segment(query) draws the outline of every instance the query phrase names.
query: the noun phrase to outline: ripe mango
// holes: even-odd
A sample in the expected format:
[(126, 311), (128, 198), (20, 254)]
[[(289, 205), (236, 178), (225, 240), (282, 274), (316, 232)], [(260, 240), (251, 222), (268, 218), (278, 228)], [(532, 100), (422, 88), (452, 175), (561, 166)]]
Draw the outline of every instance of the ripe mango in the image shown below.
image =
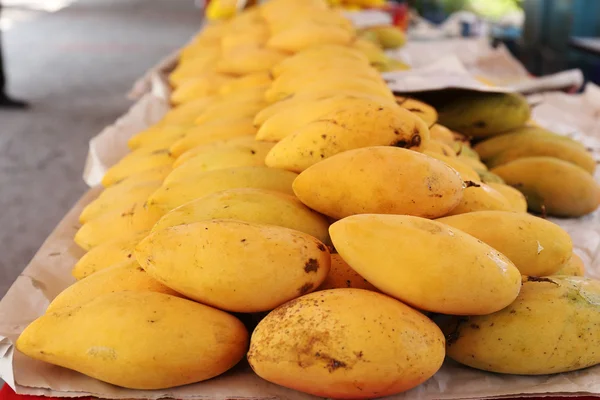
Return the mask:
[(514, 188), (503, 183), (493, 182), (485, 182), (490, 188), (494, 189), (504, 196), (508, 200), (512, 207), (512, 211), (517, 212), (527, 212), (527, 201), (525, 197), (521, 192)]
[(307, 207), (293, 196), (268, 190), (249, 188), (241, 188), (222, 191), (195, 200), (178, 207), (164, 215), (154, 226), (152, 230), (155, 231), (173, 226), (214, 219), (232, 219), (256, 223), (280, 226), (304, 232), (313, 236), (323, 242), (329, 244), (330, 242), (328, 231), (329, 223), (325, 217)]
[(586, 275), (585, 274), (585, 265), (581, 257), (574, 252), (571, 257), (567, 263), (560, 269), (553, 274), (554, 275), (582, 276)]
[(260, 377), (276, 384), (322, 397), (340, 399), (367, 399), (378, 398), (406, 391), (429, 379), (440, 367), (444, 359), (444, 338), (438, 327), (425, 316), (400, 302), (382, 294), (360, 289), (334, 289), (313, 293), (288, 302), (270, 313), (259, 323), (252, 335), (248, 359), (251, 367)]
[(192, 299), (225, 310), (239, 312), (258, 312), (271, 310), (287, 301), (316, 289), (328, 274), (330, 266), (330, 256), (326, 246), (315, 238), (305, 233), (281, 227), (233, 220), (210, 220), (172, 227), (155, 231), (139, 243), (135, 252), (137, 260), (152, 277)]
[(513, 211), (513, 205), (498, 191), (483, 183), (476, 183), (470, 182), (464, 191), (461, 202), (446, 215), (455, 215), (480, 211), (494, 210), (501, 211)]
[(331, 265), (330, 270), (325, 280), (320, 286), (318, 290), (324, 290), (346, 288), (362, 289), (378, 292), (380, 291), (372, 285), (349, 266), (342, 258), (339, 254), (331, 254)]
[(117, 292), (103, 295), (81, 306), (65, 307), (41, 316), (27, 327), (17, 340), (17, 349), (32, 358), (71, 369), (102, 381), (127, 388), (148, 390), (169, 388), (206, 380), (221, 374), (234, 366), (245, 354), (248, 342), (248, 331), (238, 319), (222, 311), (184, 299), (156, 292)]
[(161, 167), (171, 166), (175, 160), (170, 154), (168, 149), (151, 149), (148, 151), (142, 148), (127, 155), (114, 165), (108, 169), (102, 179), (102, 185), (107, 187), (116, 183), (132, 175), (141, 173)]
[(523, 213), (519, 213), (500, 211), (478, 211), (438, 219), (438, 221), (463, 231), (491, 246), (509, 258), (523, 275), (540, 276), (552, 275), (567, 264), (572, 254), (572, 242), (569, 234), (557, 225), (549, 221)]
[(504, 308), (515, 299), (520, 290), (521, 276), (518, 270), (508, 258), (483, 242), (459, 230), (439, 222), (413, 216), (393, 215), (362, 214), (345, 218), (330, 225), (330, 235), (335, 248), (351, 267), (381, 291), (419, 309), (438, 313), (458, 315), (474, 315), (487, 314)]
[(524, 194), (527, 200), (529, 210), (536, 212), (545, 212), (550, 215), (561, 217), (578, 217), (592, 212), (597, 209), (600, 202), (600, 186), (588, 172), (579, 167), (565, 161), (550, 157), (528, 157), (519, 159), (493, 169), (492, 172), (502, 177), (508, 185), (513, 186)]
[(308, 168), (295, 179), (293, 186), (294, 191), (300, 200), (310, 207), (324, 214), (337, 219), (356, 214), (369, 213), (394, 214), (405, 214), (433, 218), (445, 215), (460, 203), (463, 190), (463, 183), (457, 172), (440, 161), (420, 153), (400, 148), (380, 146), (356, 149), (337, 154)]
[(500, 373), (527, 375), (544, 375), (572, 371), (595, 365), (600, 362), (600, 283), (595, 280), (579, 277), (554, 276), (546, 278), (525, 277), (521, 292), (513, 304), (499, 311), (489, 315), (471, 317), (464, 320), (460, 319), (445, 326), (445, 332), (448, 336), (447, 353), (454, 360), (474, 368)]

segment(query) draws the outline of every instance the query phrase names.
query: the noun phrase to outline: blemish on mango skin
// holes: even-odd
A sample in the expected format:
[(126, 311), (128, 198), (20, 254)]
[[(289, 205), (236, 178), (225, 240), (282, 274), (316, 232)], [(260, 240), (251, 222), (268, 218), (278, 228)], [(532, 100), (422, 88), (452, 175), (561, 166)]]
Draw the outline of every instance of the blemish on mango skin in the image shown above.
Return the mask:
[(298, 293), (299, 291), (300, 295), (304, 295), (310, 292), (310, 291), (314, 286), (314, 284), (312, 283), (306, 283), (298, 289)]
[(307, 273), (313, 272), (317, 272), (319, 268), (319, 264), (317, 260), (313, 258), (311, 258), (305, 263), (304, 270)]

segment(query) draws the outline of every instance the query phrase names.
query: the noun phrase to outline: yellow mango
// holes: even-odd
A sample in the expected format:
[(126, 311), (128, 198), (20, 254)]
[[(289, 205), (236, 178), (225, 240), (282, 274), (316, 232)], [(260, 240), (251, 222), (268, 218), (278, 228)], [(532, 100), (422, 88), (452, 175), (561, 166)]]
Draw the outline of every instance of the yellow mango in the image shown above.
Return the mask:
[(553, 274), (554, 275), (582, 276), (586, 275), (585, 274), (585, 266), (583, 260), (574, 252), (571, 257), (567, 263), (560, 269)]
[(128, 176), (115, 182), (110, 182), (110, 185), (105, 185), (105, 187), (112, 187), (118, 185), (122, 187), (132, 187), (144, 182), (155, 181), (162, 181), (172, 170), (171, 165), (164, 165), (129, 175)]
[(148, 203), (150, 207), (156, 209), (161, 215), (187, 202), (224, 190), (238, 188), (256, 188), (276, 191), (293, 195), (292, 184), (297, 174), (287, 171), (258, 166), (240, 167), (209, 171), (190, 179), (171, 183), (163, 186), (150, 196)]
[(323, 63), (336, 62), (336, 60), (341, 60), (349, 62), (361, 62), (366, 65), (370, 64), (368, 58), (360, 51), (347, 46), (328, 44), (320, 44), (322, 45), (313, 46), (284, 59), (271, 70), (272, 75), (276, 78), (281, 75), (286, 71), (292, 69), (304, 69), (306, 65), (318, 65), (319, 62)]
[(301, 201), (313, 209), (331, 217), (338, 219), (351, 215), (367, 213), (390, 214), (405, 214), (433, 218), (445, 215), (462, 201), (463, 182), (458, 174), (451, 168), (440, 161), (420, 153), (400, 148), (399, 147), (368, 147), (343, 152), (326, 159), (308, 168), (297, 177), (293, 185), (294, 192)]
[(521, 192), (516, 189), (512, 187), (502, 183), (492, 182), (486, 182), (488, 186), (497, 191), (501, 194), (508, 200), (512, 207), (512, 211), (519, 212), (527, 212), (527, 201), (525, 197)]
[(266, 104), (259, 101), (253, 101), (242, 100), (238, 101), (233, 101), (224, 103), (220, 103), (208, 109), (202, 113), (194, 120), (195, 124), (200, 125), (210, 122), (214, 122), (248, 118), (253, 118), (255, 114), (263, 108)]
[(174, 89), (170, 98), (172, 104), (177, 106), (183, 104), (205, 97), (213, 96), (217, 94), (220, 86), (231, 81), (232, 77), (214, 72), (191, 78), (181, 82), (181, 84)]
[(173, 168), (179, 167), (191, 159), (197, 156), (207, 154), (214, 150), (219, 149), (223, 147), (227, 147), (241, 145), (254, 145), (256, 142), (254, 135), (246, 135), (242, 136), (226, 139), (216, 141), (194, 147), (186, 151), (177, 158), (173, 164)]
[(247, 117), (237, 119), (212, 121), (212, 122), (203, 124), (191, 129), (187, 132), (186, 136), (175, 142), (170, 148), (170, 153), (176, 158), (192, 148), (218, 141), (250, 135), (255, 135), (257, 130), (252, 123), (252, 119)]
[(440, 368), (444, 359), (444, 336), (436, 325), (422, 314), (396, 300), (379, 293), (358, 289), (335, 289), (316, 292), (291, 301), (271, 312), (259, 323), (252, 335), (248, 359), (250, 366), (261, 377), (273, 383), (321, 397), (340, 399), (368, 399), (379, 398), (408, 390), (426, 381)]
[(261, 87), (270, 84), (272, 80), (271, 75), (267, 72), (261, 72), (257, 73), (246, 75), (225, 83), (219, 87), (219, 95), (226, 95), (246, 89)]
[(248, 342), (248, 331), (238, 319), (222, 311), (188, 300), (156, 292), (128, 292), (107, 293), (81, 306), (65, 307), (41, 316), (27, 327), (17, 340), (17, 349), (29, 357), (74, 370), (99, 380), (126, 388), (147, 390), (164, 389), (206, 380), (221, 374), (236, 365), (245, 354)]
[(297, 24), (285, 30), (275, 34), (266, 42), (266, 47), (289, 53), (295, 53), (303, 50), (315, 45), (329, 44), (340, 45), (348, 45), (352, 40), (354, 36), (352, 32), (341, 27), (316, 24), (307, 22)]
[(420, 118), (426, 123), (428, 127), (435, 125), (438, 118), (438, 114), (434, 107), (430, 106), (430, 105), (418, 100), (410, 98), (400, 98), (396, 97), (398, 104), (403, 108), (415, 114)]
[(187, 203), (165, 214), (154, 226), (152, 232), (174, 226), (214, 219), (232, 219), (255, 223), (274, 225), (297, 230), (311, 235), (325, 243), (330, 243), (328, 231), (329, 224), (325, 217), (311, 210), (293, 196), (268, 190), (248, 188), (232, 189), (214, 193)]
[(155, 280), (147, 274), (135, 259), (134, 259), (102, 270), (70, 286), (64, 290), (51, 302), (46, 311), (48, 313), (64, 307), (77, 306), (84, 304), (104, 294), (122, 291), (157, 292), (175, 296), (180, 296), (178, 293)]
[(182, 125), (193, 124), (197, 117), (203, 113), (207, 108), (216, 102), (216, 99), (212, 96), (206, 96), (177, 106), (166, 113), (159, 123), (159, 124), (170, 125)]
[(153, 147), (163, 145), (166, 147), (180, 138), (184, 136), (190, 125), (155, 125), (135, 135), (128, 140), (128, 147), (133, 150), (144, 147), (153, 146)]
[(513, 211), (513, 206), (500, 192), (483, 183), (475, 183), (471, 182), (463, 192), (463, 197), (459, 204), (446, 215), (455, 215), (480, 211), (494, 210), (499, 211)]
[(519, 292), (522, 276), (509, 259), (488, 245), (465, 233), (439, 222), (413, 216), (393, 215), (361, 214), (348, 217), (330, 225), (330, 235), (335, 248), (354, 270), (383, 292), (419, 309), (438, 313), (458, 315), (474, 315), (487, 314), (504, 308), (514, 300)]
[(140, 240), (144, 238), (146, 234), (136, 234), (129, 237), (120, 238), (109, 240), (91, 249), (78, 260), (72, 270), (72, 274), (78, 281), (99, 271), (113, 266), (119, 264), (136, 261), (133, 252), (135, 247)]
[(79, 221), (82, 223), (89, 221), (107, 212), (111, 212), (118, 211), (125, 212), (129, 210), (137, 203), (143, 204), (153, 192), (161, 186), (161, 181), (150, 181), (131, 186), (124, 186), (116, 185), (104, 190), (99, 197), (87, 205), (83, 210), (79, 217)]
[(505, 309), (489, 315), (471, 317), (466, 321), (458, 321), (448, 324), (445, 329), (452, 339), (448, 339), (447, 354), (454, 360), (474, 368), (499, 373), (526, 375), (544, 375), (571, 371), (585, 368), (600, 363), (600, 332), (597, 328), (600, 323), (600, 285), (598, 281), (581, 277), (554, 276), (547, 278), (525, 277), (521, 292), (515, 301)]
[(560, 217), (578, 217), (592, 212), (597, 209), (600, 202), (600, 186), (588, 172), (581, 168), (565, 161), (550, 157), (529, 157), (521, 158), (493, 169), (492, 172), (503, 178), (508, 185), (515, 187), (525, 195), (530, 210)]
[(213, 170), (237, 167), (250, 166), (265, 166), (264, 159), (274, 144), (270, 143), (256, 141), (255, 143), (247, 145), (242, 144), (218, 147), (209, 152), (202, 154), (198, 154), (177, 167), (167, 176), (164, 182), (166, 184), (180, 180), (188, 179), (204, 172)]
[(429, 127), (431, 140), (433, 139), (452, 147), (455, 141), (454, 136), (451, 130), (444, 126), (437, 123)]
[[(453, 158), (457, 158), (456, 152), (449, 146), (444, 143), (440, 142), (436, 140), (430, 140), (425, 147), (424, 151), (427, 151), (431, 153), (436, 153), (448, 157)], [(469, 164), (464, 163), (468, 166)], [(461, 162), (465, 162), (461, 160)]]
[(376, 288), (351, 268), (349, 264), (345, 262), (339, 254), (331, 254), (331, 265), (329, 273), (323, 283), (319, 286), (318, 290), (323, 290), (347, 288), (351, 288), (368, 290), (377, 292), (380, 291)]
[(102, 179), (102, 185), (106, 187), (125, 179), (127, 177), (158, 168), (172, 165), (174, 160), (166, 149), (146, 151), (142, 148), (122, 158), (119, 162), (108, 169)]
[(135, 252), (138, 261), (150, 276), (194, 300), (225, 310), (237, 312), (258, 312), (271, 310), (287, 301), (315, 290), (327, 276), (330, 266), (330, 256), (326, 246), (315, 238), (305, 233), (282, 227), (231, 220), (210, 220), (172, 227), (155, 231), (139, 243)]
[(172, 73), (168, 76), (169, 83), (176, 88), (197, 77), (214, 71), (217, 64), (220, 58), (220, 48), (208, 47), (201, 50), (206, 53), (202, 56), (197, 56), (179, 64)]
[(255, 73), (266, 72), (285, 58), (286, 54), (275, 49), (249, 45), (242, 45), (228, 50), (216, 64), (216, 71), (220, 73), (228, 74), (237, 76), (241, 76)]
[(426, 149), (423, 153), (424, 154), (444, 162), (446, 164), (458, 172), (462, 180), (466, 182), (469, 181), (474, 182), (478, 182), (480, 179), (478, 173), (469, 166), (465, 164), (456, 157), (451, 157), (435, 152)]
[(549, 221), (523, 213), (519, 213), (500, 211), (478, 211), (443, 218), (436, 220), (463, 231), (491, 246), (509, 258), (523, 275), (544, 276), (551, 275), (566, 265), (572, 255), (572, 242), (569, 234), (557, 225)]
[(118, 238), (126, 238), (138, 234), (142, 234), (149, 231), (158, 220), (162, 214), (157, 210), (148, 207), (143, 203), (135, 203), (130, 209), (124, 212), (117, 210), (105, 213), (85, 223), (75, 234), (74, 240), (83, 250), (88, 250), (104, 242)]
[[(492, 183), (497, 184), (503, 184), (505, 183), (503, 179), (497, 175), (489, 171), (490, 170), (475, 169), (475, 170), (478, 174), (481, 182), (485, 183), (491, 186)], [(503, 194), (504, 194), (503, 190), (498, 189), (498, 187), (494, 186), (492, 187)], [(508, 185), (503, 185), (506, 186)]]
[(391, 106), (375, 102), (359, 103), (324, 115), (318, 120), (310, 123), (298, 129), (291, 135), (286, 137), (275, 145), (266, 157), (265, 162), (266, 166), (300, 172), (317, 163), (336, 154), (354, 149), (372, 146), (393, 146), (418, 150), (424, 148), (429, 140), (429, 130), (423, 121), (413, 114), (395, 105)]

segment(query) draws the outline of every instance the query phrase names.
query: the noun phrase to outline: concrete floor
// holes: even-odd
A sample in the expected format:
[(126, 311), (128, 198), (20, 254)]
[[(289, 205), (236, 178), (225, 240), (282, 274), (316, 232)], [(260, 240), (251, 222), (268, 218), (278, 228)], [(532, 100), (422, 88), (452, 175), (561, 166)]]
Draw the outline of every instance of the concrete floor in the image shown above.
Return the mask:
[[(34, 107), (28, 112), (0, 112), (0, 224), (0, 298), (4, 294), (60, 219), (87, 188), (81, 178), (89, 139), (125, 112), (131, 103), (125, 97), (133, 82), (161, 58), (184, 43), (198, 29), (201, 17), (192, 0), (82, 0), (56, 12), (32, 11), (25, 6), (4, 10), (4, 48), (9, 70), (9, 91), (16, 96), (30, 101)], [(38, 3), (64, 3), (70, 0), (37, 0)], [(20, 0), (10, 0), (9, 6)], [(21, 0), (30, 4), (36, 0)]]

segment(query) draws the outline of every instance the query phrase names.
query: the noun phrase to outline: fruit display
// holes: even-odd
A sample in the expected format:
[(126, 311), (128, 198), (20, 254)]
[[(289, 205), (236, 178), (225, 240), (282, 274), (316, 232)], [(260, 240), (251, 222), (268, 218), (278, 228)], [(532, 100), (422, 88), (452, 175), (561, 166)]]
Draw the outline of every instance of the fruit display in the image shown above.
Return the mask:
[(496, 373), (529, 375), (561, 373), (600, 364), (600, 338), (597, 332), (600, 282), (583, 276), (586, 268), (566, 230), (542, 216), (578, 217), (597, 210), (600, 200), (600, 187), (592, 175), (596, 161), (580, 143), (529, 125), (530, 107), (521, 95), (450, 90), (426, 93), (418, 98), (392, 92), (380, 75), (388, 61), (382, 49), (402, 45), (404, 38), (382, 26), (358, 32), (340, 11), (323, 0), (270, 0), (227, 19), (209, 24), (180, 53), (179, 63), (169, 77), (172, 107), (158, 123), (128, 139), (130, 152), (105, 173), (102, 193), (82, 210), (74, 242), (86, 252), (71, 268), (75, 283), (56, 296), (44, 314), (24, 329), (16, 344), (19, 351), (32, 358), (74, 370), (98, 380), (131, 389), (166, 389), (215, 378), (246, 360), (256, 376), (277, 385), (325, 398), (375, 398), (413, 390), (436, 374), (447, 357), (463, 365)]

